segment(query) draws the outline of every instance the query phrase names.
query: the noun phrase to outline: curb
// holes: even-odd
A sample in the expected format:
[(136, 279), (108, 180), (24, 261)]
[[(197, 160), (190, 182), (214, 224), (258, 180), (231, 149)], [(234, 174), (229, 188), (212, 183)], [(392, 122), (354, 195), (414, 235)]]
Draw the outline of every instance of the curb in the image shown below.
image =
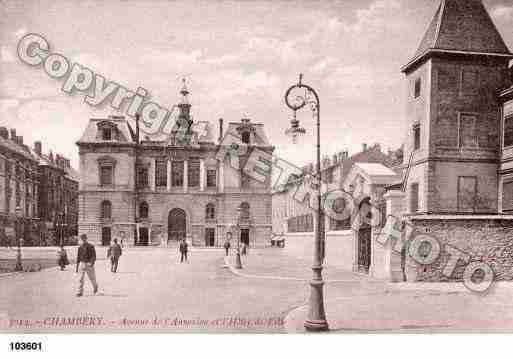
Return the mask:
[[(286, 280), (297, 281), (310, 282), (311, 279), (307, 278), (288, 277), (280, 276), (264, 275), (250, 274), (246, 274), (233, 267), (233, 266), (229, 261), (228, 257), (224, 256), (224, 263), (225, 263), (223, 267), (228, 268), (235, 275), (247, 278), (258, 279)], [(363, 282), (356, 280), (332, 279), (324, 279), (324, 283), (348, 283)], [(384, 283), (383, 281), (369, 278), (367, 278), (366, 282), (377, 283)]]

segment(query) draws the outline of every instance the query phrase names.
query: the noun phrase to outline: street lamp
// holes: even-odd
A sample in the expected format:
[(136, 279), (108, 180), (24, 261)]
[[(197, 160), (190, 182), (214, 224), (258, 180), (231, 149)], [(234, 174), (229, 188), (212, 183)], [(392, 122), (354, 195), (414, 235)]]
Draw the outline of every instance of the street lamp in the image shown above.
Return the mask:
[(17, 243), (17, 254), (15, 267), (15, 271), (23, 271), (22, 261), (21, 250), (21, 227), (20, 229), (22, 210), (21, 212), (21, 207), (18, 205), (15, 210), (16, 220), (16, 231)]
[[(296, 112), (309, 105), (316, 119), (317, 136), (316, 155), (316, 173), (317, 181), (315, 181), (317, 193), (317, 221), (314, 230), (314, 257), (312, 269), (313, 273), (313, 277), (310, 283), (310, 291), (309, 312), (308, 317), (304, 324), (305, 329), (309, 331), (324, 331), (329, 330), (324, 307), (323, 289), (324, 283), (322, 276), (322, 266), (324, 254), (324, 234), (320, 227), (323, 225), (323, 216), (321, 204), (321, 168), (320, 161), (321, 157), (320, 152), (320, 103), (318, 95), (314, 89), (309, 86), (302, 83), (302, 74), (300, 74), (298, 83), (292, 86), (286, 91), (285, 98), (286, 105), (293, 111), (293, 118), (291, 121), (291, 127), (284, 132), (291, 137), (295, 144), (298, 138), (306, 133), (305, 129), (300, 126), (299, 122), (296, 118)], [(292, 90), (298, 90), (301, 92), (297, 95), (293, 95)]]
[(242, 269), (241, 257), (240, 252), (240, 221), (242, 209), (240, 205), (237, 208), (237, 214), (238, 212), (237, 219), (237, 240), (236, 257), (236, 261), (235, 268), (238, 269)]

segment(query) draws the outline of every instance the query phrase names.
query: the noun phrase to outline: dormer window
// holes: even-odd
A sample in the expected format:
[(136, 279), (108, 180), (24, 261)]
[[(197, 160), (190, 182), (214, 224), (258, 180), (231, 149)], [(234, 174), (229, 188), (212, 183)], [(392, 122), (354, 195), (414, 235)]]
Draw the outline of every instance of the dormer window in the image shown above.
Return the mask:
[(250, 133), (249, 131), (247, 132), (243, 132), (241, 137), (242, 139), (242, 143), (246, 144), (250, 144)]
[(110, 127), (106, 127), (102, 129), (102, 140), (107, 141), (113, 140), (112, 139), (112, 129)]

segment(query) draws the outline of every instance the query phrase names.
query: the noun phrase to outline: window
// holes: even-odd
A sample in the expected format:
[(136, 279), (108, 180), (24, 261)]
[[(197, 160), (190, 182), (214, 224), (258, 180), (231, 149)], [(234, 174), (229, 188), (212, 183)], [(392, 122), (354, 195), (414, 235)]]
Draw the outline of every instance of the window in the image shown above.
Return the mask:
[(309, 207), (311, 206), (311, 202), (310, 193), (306, 193), (303, 199), (303, 201), (302, 201), (305, 206)]
[(211, 169), (207, 170), (207, 187), (216, 187), (217, 178), (216, 177), (216, 170), (214, 169)]
[(190, 159), (188, 162), (188, 186), (191, 187), (199, 187), (200, 183), (200, 161), (197, 159)]
[(140, 166), (137, 171), (137, 184), (139, 188), (143, 188), (148, 187), (148, 180), (149, 174), (148, 169), (149, 168)]
[(479, 86), (479, 74), (476, 70), (472, 70), (464, 69), (463, 71), (462, 69), (461, 82), (461, 92), (464, 94), (476, 94), (478, 90)]
[(112, 131), (110, 127), (107, 127), (102, 129), (102, 139), (106, 141), (108, 141), (112, 140)]
[(414, 98), (416, 98), (420, 97), (421, 93), (421, 78), (417, 78), (415, 81), (414, 86)]
[(512, 115), (505, 117), (504, 124), (504, 147), (506, 147), (513, 146), (513, 115)]
[(101, 218), (104, 219), (111, 219), (112, 213), (112, 206), (110, 201), (109, 201), (106, 200), (101, 203)]
[(144, 219), (148, 218), (149, 212), (149, 207), (147, 203), (146, 202), (142, 202), (139, 207), (139, 217)]
[(155, 185), (158, 187), (163, 187), (167, 186), (167, 161), (164, 159), (159, 159), (155, 161)]
[(438, 89), (441, 91), (453, 90), (455, 91), (457, 90), (458, 80), (458, 71), (452, 68), (450, 69), (439, 69), (438, 72)]
[(459, 147), (475, 148), (478, 147), (478, 143), (476, 125), (477, 121), (476, 116), (472, 115), (460, 114), (459, 121)]
[(113, 166), (109, 164), (102, 164), (100, 168), (100, 185), (104, 186), (113, 184)]
[(412, 183), (410, 189), (410, 212), (413, 213), (418, 211), (419, 209), (419, 184), (417, 183)]
[(173, 161), (172, 164), (172, 173), (171, 175), (172, 179), (172, 183), (171, 183), (173, 187), (182, 187), (183, 185), (183, 178), (184, 162), (182, 161)]
[(215, 205), (211, 203), (208, 203), (206, 207), (206, 218), (207, 220), (211, 220), (215, 219)]
[(468, 211), (475, 210), (477, 202), (477, 177), (468, 177), (462, 176), (458, 178), (458, 189), (457, 200), (458, 210), (464, 211)]
[(513, 181), (509, 180), (512, 182), (503, 182), (502, 199), (502, 207), (503, 211), (513, 211)]
[(243, 202), (240, 206), (241, 210), (240, 217), (241, 215), (241, 219), (249, 219), (250, 217), (250, 206), (247, 202)]
[(242, 143), (246, 144), (250, 144), (250, 132), (246, 131), (247, 132), (243, 132), (241, 136), (242, 142)]
[(421, 124), (417, 124), (413, 126), (413, 132), (414, 146), (414, 150), (416, 150), (420, 149), (421, 140), (420, 125)]

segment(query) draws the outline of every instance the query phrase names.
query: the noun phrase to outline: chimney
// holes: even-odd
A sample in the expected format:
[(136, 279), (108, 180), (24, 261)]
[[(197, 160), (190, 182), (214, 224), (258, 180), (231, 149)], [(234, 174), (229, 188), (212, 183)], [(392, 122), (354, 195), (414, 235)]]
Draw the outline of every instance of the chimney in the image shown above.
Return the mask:
[(23, 145), (23, 136), (17, 136), (17, 142), (19, 145)]
[(16, 135), (16, 129), (12, 128), (11, 129), (10, 131), (11, 135), (11, 140), (16, 143), (17, 140)]
[(362, 145), (362, 151), (366, 151), (367, 149), (367, 145), (368, 144), (364, 143)]
[(4, 139), (8, 139), (9, 135), (9, 133), (6, 127), (0, 127), (0, 137), (2, 137)]
[(221, 117), (219, 120), (219, 135), (218, 142), (220, 143), (222, 139), (223, 133), (223, 120)]
[(35, 141), (34, 144), (34, 149), (36, 153), (40, 156), (42, 155), (42, 142), (40, 141)]

